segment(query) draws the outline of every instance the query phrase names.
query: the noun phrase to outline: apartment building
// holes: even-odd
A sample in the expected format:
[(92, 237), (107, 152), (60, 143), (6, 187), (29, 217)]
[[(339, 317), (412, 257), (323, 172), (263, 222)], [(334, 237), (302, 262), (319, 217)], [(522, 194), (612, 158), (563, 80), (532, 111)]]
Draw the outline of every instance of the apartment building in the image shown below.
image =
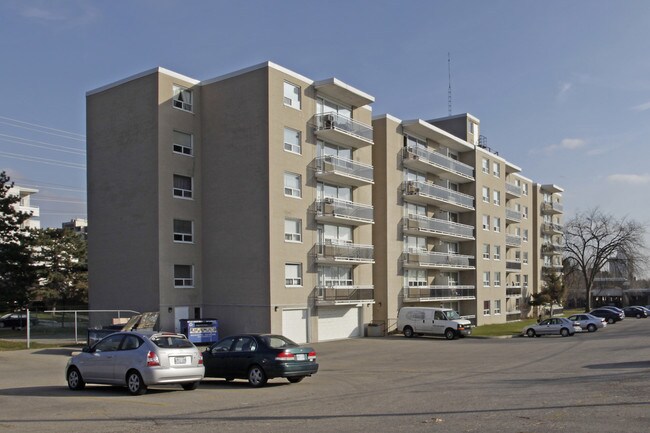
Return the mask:
[(125, 308), (140, 311), (160, 311), (162, 328), (178, 328), (180, 318), (218, 317), (222, 332), (279, 332), (299, 342), (362, 336), (362, 324), (372, 321), (374, 248), (372, 244), (373, 188), (371, 108), (373, 97), (334, 78), (315, 81), (268, 62), (244, 70), (203, 82), (160, 68), (154, 69), (87, 93), (88, 175), (88, 213), (94, 229), (89, 233), (90, 308), (95, 309)]
[(15, 206), (17, 211), (32, 214), (29, 218), (23, 222), (21, 228), (40, 229), (40, 209), (38, 206), (34, 206), (31, 202), (31, 197), (39, 191), (38, 189), (24, 187), (22, 186), (15, 185), (9, 189), (8, 194), (10, 195), (19, 197), (19, 201)]
[(180, 318), (218, 317), (222, 332), (271, 332), (283, 334), (300, 343), (363, 336), (365, 325), (381, 322), (389, 332), (401, 305), (451, 306), (478, 324), (499, 323), (529, 315), (526, 298), (540, 287), (543, 267), (559, 258), (541, 247), (557, 241), (557, 232), (545, 233), (547, 219), (553, 228), (561, 224), (561, 189), (553, 185), (540, 185), (523, 176), (520, 169), (489, 148), (480, 133), (480, 120), (469, 114), (430, 120), (400, 120), (389, 114), (372, 117), (372, 96), (335, 78), (316, 81), (269, 62), (203, 82), (158, 67), (87, 93), (88, 179), (88, 214), (94, 225), (89, 237), (90, 308), (160, 311), (162, 328), (178, 330)]

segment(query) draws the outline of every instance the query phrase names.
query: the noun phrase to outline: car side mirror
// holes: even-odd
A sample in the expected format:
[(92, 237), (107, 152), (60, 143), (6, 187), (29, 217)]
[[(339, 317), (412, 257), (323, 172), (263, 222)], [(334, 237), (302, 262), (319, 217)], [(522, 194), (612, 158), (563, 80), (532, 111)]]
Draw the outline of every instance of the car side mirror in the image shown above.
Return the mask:
[(90, 346), (85, 346), (82, 348), (82, 352), (86, 353), (90, 353), (91, 351), (91, 350)]

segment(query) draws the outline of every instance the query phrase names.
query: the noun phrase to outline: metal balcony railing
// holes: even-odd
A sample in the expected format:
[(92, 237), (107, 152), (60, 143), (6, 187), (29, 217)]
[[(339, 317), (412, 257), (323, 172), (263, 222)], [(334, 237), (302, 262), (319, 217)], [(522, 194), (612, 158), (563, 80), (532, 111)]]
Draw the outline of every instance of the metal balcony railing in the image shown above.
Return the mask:
[(520, 186), (507, 182), (506, 185), (506, 193), (510, 194), (514, 196), (520, 197), (522, 193), (522, 189)]
[(518, 211), (512, 209), (506, 208), (506, 220), (517, 221), (517, 222), (521, 221), (522, 215), (522, 213)]
[(420, 215), (409, 214), (406, 220), (406, 229), (415, 229), (427, 232), (436, 233), (465, 238), (470, 239), (474, 239), (474, 227), (467, 225), (440, 219), (427, 217)]
[(521, 236), (517, 235), (510, 234), (506, 234), (506, 245), (509, 246), (513, 246), (517, 247), (521, 246), (522, 241)]
[(521, 262), (517, 260), (506, 260), (506, 270), (512, 270), (517, 271), (521, 270), (522, 266)]
[(324, 243), (317, 244), (317, 259), (320, 257), (326, 260), (331, 260), (345, 262), (374, 263), (374, 249), (373, 245), (354, 244), (334, 239), (326, 239)]
[(474, 210), (474, 197), (470, 195), (465, 194), (437, 185), (419, 181), (406, 181), (404, 185), (404, 195), (418, 195), (423, 196), (453, 204), (470, 209)]
[(404, 258), (406, 263), (410, 265), (417, 265), (427, 267), (456, 268), (465, 269), (475, 269), (475, 257), (473, 256), (464, 255), (449, 253), (422, 251), (420, 252), (406, 252)]
[(321, 285), (317, 286), (314, 292), (314, 296), (317, 304), (321, 304), (326, 303), (330, 304), (343, 303), (370, 302), (374, 302), (374, 287), (371, 285), (343, 285), (339, 286), (335, 285), (330, 286), (326, 285)]
[(369, 143), (373, 142), (373, 127), (336, 113), (330, 112), (315, 115), (314, 117), (317, 130), (333, 130), (340, 131), (359, 138)]
[(416, 159), (457, 174), (467, 178), (474, 179), (474, 168), (471, 166), (463, 163), (444, 155), (421, 148), (404, 147), (403, 157), (407, 159)]
[(344, 175), (362, 180), (369, 183), (373, 182), (373, 166), (350, 160), (349, 159), (333, 155), (326, 155), (316, 158), (316, 168), (318, 172), (327, 173), (340, 173)]
[(316, 216), (326, 216), (363, 222), (372, 223), (373, 221), (373, 207), (371, 206), (333, 198), (328, 197), (316, 201)]
[(543, 212), (556, 213), (562, 213), (563, 211), (563, 207), (562, 203), (558, 202), (544, 202), (541, 209)]
[(476, 290), (474, 285), (433, 285), (431, 286), (409, 286), (404, 288), (405, 296), (406, 300), (444, 300), (467, 299), (476, 299)]

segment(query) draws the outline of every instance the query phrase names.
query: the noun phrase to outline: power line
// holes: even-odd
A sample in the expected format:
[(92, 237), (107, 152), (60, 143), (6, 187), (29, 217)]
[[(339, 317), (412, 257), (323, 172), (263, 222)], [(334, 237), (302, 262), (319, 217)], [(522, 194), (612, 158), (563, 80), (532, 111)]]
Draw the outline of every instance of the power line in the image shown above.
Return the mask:
[[(52, 150), (67, 153), (77, 154), (82, 156), (86, 154), (85, 150), (64, 146), (54, 144), (40, 141), (36, 140), (27, 139), (23, 138), (0, 133), (0, 140), (3, 141), (34, 147)], [(7, 138), (1, 138), (3, 137), (9, 137)]]
[(72, 163), (64, 161), (60, 161), (56, 160), (31, 156), (26, 155), (3, 152), (0, 151), (0, 155), (5, 156), (11, 158), (33, 162), (36, 162), (44, 164), (51, 165), (59, 166), (69, 168), (73, 168), (85, 170), (86, 168), (85, 164), (77, 163)]
[[(0, 116), (0, 119), (4, 119), (13, 122), (31, 126), (34, 127), (52, 131), (64, 133), (70, 135), (76, 136), (85, 139), (79, 141), (85, 141), (86, 136), (82, 134), (75, 133), (59, 129), (57, 129), (45, 126), (32, 123), (10, 118), (4, 116)], [(12, 125), (6, 122), (0, 122), (1, 123), (10, 125), (18, 127), (18, 125)], [(70, 138), (79, 140), (79, 138), (69, 137)], [(42, 131), (40, 131), (46, 133), (48, 132)], [(29, 127), (25, 129), (30, 129)]]

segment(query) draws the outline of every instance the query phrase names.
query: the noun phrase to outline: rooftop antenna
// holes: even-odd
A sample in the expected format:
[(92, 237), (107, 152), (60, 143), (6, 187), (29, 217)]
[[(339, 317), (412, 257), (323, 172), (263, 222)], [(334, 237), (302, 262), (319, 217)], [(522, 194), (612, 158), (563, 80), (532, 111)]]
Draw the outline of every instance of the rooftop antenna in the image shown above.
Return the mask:
[(450, 52), (448, 52), (448, 77), (449, 81), (448, 92), (448, 115), (451, 116), (452, 112), (452, 97), (451, 76), (451, 61)]

